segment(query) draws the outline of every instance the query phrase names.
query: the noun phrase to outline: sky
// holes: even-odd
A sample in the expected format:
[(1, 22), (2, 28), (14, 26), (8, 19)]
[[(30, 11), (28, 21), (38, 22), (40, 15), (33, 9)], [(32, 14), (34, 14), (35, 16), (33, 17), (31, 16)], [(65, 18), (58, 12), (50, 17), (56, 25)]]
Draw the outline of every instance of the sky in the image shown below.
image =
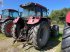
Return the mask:
[[(16, 9), (17, 10), (19, 9), (19, 11), (23, 11), (22, 8), (19, 7), (20, 4), (24, 4), (29, 2), (35, 2), (35, 3), (38, 3), (44, 6), (49, 9), (49, 12), (51, 12), (52, 10), (58, 10), (63, 8), (70, 8), (70, 0), (3, 0), (3, 6), (1, 7), (1, 5), (0, 5), (0, 11), (3, 10), (3, 9), (12, 8), (12, 9)], [(0, 0), (1, 1), (1, 0)], [(1, 12), (0, 13), (1, 13)]]

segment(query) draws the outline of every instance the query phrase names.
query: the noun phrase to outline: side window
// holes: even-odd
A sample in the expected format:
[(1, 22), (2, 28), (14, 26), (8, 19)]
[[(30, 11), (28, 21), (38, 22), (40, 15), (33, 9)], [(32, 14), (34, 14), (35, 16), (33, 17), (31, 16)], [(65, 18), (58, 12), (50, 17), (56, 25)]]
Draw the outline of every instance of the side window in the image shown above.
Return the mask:
[(41, 9), (38, 7), (36, 7), (36, 14), (37, 16), (41, 16)]
[(13, 17), (12, 12), (10, 12), (10, 17)]
[(43, 13), (43, 17), (47, 17), (47, 11), (43, 9), (42, 8)]
[(7, 10), (3, 10), (2, 13), (2, 17), (5, 18), (9, 16), (9, 11)]
[(9, 15), (9, 11), (7, 10), (3, 10), (2, 13), (3, 11), (3, 15), (8, 16)]

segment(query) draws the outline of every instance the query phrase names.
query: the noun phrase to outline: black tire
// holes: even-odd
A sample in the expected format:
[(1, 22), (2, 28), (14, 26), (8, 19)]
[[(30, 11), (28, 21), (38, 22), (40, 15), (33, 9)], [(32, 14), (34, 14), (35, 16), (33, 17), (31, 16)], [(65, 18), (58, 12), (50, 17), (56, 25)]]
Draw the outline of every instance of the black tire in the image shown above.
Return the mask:
[(32, 36), (33, 34), (32, 39), (32, 41), (35, 48), (40, 49), (44, 47), (44, 45), (45, 47), (49, 38), (50, 32), (50, 28), (49, 27), (51, 26), (48, 26), (48, 23), (44, 21), (45, 22), (42, 22), (38, 25), (34, 27), (33, 26), (32, 33), (33, 31)]
[(4, 30), (5, 23), (2, 23), (1, 28), (1, 32), (4, 33), (5, 33)]
[(2, 34), (3, 32), (6, 36), (7, 37), (11, 37), (11, 27), (13, 24), (12, 20), (7, 20), (9, 21), (4, 22), (1, 27)]
[(16, 38), (15, 33), (16, 25), (14, 24), (11, 29), (11, 33), (13, 38)]
[(1, 29), (2, 23), (0, 23), (0, 31), (2, 34)]
[(69, 24), (66, 23), (63, 31), (62, 42), (62, 52), (70, 52), (70, 28)]
[(55, 25), (53, 25), (51, 31), (52, 29), (51, 35), (55, 36), (53, 37), (58, 37), (59, 33), (59, 26)]
[(15, 23), (12, 27), (11, 32), (13, 38), (16, 39), (18, 38), (20, 31), (21, 27), (20, 29), (20, 25), (17, 25)]
[(8, 37), (12, 37), (11, 30), (11, 29), (13, 25), (13, 22), (14, 21), (10, 20), (5, 22), (4, 31), (6, 36)]

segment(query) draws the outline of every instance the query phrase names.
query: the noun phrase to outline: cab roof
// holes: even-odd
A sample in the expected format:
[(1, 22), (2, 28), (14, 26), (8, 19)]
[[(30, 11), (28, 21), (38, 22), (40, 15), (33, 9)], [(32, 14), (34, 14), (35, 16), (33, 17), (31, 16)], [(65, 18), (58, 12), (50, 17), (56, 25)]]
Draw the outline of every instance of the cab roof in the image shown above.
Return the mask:
[(6, 10), (18, 12), (17, 10), (13, 9), (3, 9)]
[(37, 3), (30, 2), (26, 4), (21, 4), (20, 7), (23, 8), (35, 7), (36, 7), (36, 6), (44, 9), (47, 10), (47, 8)]

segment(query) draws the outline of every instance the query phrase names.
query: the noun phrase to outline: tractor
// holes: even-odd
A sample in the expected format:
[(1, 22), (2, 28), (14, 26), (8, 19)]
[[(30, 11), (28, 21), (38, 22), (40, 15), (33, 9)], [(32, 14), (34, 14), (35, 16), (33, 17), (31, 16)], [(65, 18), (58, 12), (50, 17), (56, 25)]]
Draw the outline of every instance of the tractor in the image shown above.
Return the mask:
[(63, 30), (62, 41), (62, 52), (70, 52), (70, 12), (69, 10), (66, 16), (65, 25)]
[(13, 9), (6, 9), (2, 10), (2, 16), (0, 17), (0, 21), (1, 27), (0, 25), (1, 29), (1, 32), (5, 34), (7, 37), (11, 37), (11, 31), (10, 31), (13, 24), (13, 20), (17, 17), (19, 16), (19, 12)]
[(51, 20), (52, 19), (48, 18), (47, 13), (48, 9), (45, 7), (37, 3), (30, 2), (30, 3), (25, 4), (21, 4), (20, 7), (23, 8), (23, 12), (21, 12), (20, 17), (17, 18), (13, 20), (14, 25), (12, 26), (11, 33), (14, 39), (17, 40), (22, 40), (28, 42), (26, 43), (31, 42), (32, 43), (34, 47), (40, 49), (44, 47), (47, 43), (49, 39), (51, 33), (51, 29), (55, 29), (52, 31), (56, 31), (52, 34), (57, 35), (58, 35), (59, 29), (57, 25), (53, 25), (51, 28)]

